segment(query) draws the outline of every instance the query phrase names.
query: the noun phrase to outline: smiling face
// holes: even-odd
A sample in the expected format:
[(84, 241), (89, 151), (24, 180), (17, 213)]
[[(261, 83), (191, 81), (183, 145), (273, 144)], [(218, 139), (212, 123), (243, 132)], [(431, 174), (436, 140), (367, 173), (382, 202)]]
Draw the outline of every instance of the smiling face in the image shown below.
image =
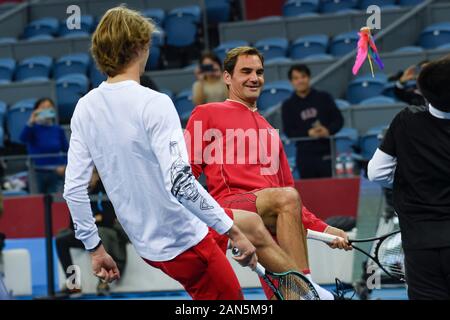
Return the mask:
[(229, 87), (229, 95), (230, 99), (241, 101), (251, 104), (254, 104), (258, 99), (264, 84), (264, 71), (262, 62), (257, 55), (240, 55), (238, 57), (232, 74), (226, 71), (224, 73), (224, 81)]

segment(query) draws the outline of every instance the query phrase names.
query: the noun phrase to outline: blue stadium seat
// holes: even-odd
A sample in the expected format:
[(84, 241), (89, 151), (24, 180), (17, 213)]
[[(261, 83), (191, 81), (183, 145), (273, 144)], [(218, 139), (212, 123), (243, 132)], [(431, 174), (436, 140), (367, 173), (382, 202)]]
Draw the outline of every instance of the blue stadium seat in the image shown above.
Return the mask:
[(444, 44), (437, 47), (436, 49), (443, 50), (449, 50), (450, 48), (450, 43), (446, 43), (448, 44)]
[(160, 8), (150, 8), (142, 11), (142, 14), (146, 17), (151, 19), (159, 26), (163, 26), (166, 15), (164, 10)]
[(448, 43), (450, 43), (450, 22), (442, 22), (444, 23), (439, 23), (429, 26), (423, 30), (420, 36), (419, 41), (419, 45), (427, 49), (432, 49)]
[(358, 32), (356, 31), (350, 31), (352, 32), (348, 32), (340, 34), (334, 37), (331, 44), (330, 49), (330, 53), (334, 56), (339, 56), (337, 57), (343, 56), (356, 49), (358, 40), (359, 39)]
[(96, 66), (95, 63), (92, 63), (91, 66), (89, 73), (89, 80), (90, 78), (92, 88), (94, 88), (98, 87), (101, 83), (107, 79), (107, 76), (99, 71)]
[(62, 36), (62, 38), (70, 39), (73, 38), (85, 38), (90, 37), (90, 34), (86, 32), (82, 31), (73, 31), (68, 33), (67, 33)]
[(229, 0), (205, 0), (205, 4), (206, 8), (208, 23), (211, 24), (216, 24), (222, 22), (226, 22), (230, 20), (231, 5)]
[(424, 0), (399, 0), (398, 4), (401, 6), (411, 6), (420, 4), (424, 2)]
[(86, 53), (77, 53), (73, 54), (70, 54), (63, 56), (56, 61), (53, 68), (53, 78), (58, 79), (66, 75), (75, 73), (82, 74), (87, 74), (90, 63), (90, 56)]
[(276, 58), (270, 59), (269, 61), (265, 61), (265, 65), (269, 65), (282, 64), (292, 63), (292, 59), (291, 59), (287, 57), (278, 57)]
[(356, 129), (352, 128), (345, 127), (335, 134), (335, 142), (336, 152), (337, 154), (348, 153), (353, 153), (353, 146), (357, 145), (358, 141), (358, 133)]
[(34, 105), (37, 99), (27, 99), (14, 103), (9, 109), (7, 115), (6, 123), (8, 130), (11, 142), (16, 143), (23, 144), (20, 140), (20, 136), (23, 129), (26, 125), (29, 119), (34, 107)]
[(16, 43), (17, 41), (17, 39), (13, 37), (0, 37), (0, 44), (9, 44)]
[(45, 34), (55, 36), (57, 35), (59, 26), (59, 22), (58, 19), (51, 17), (46, 17), (48, 18), (43, 18), (35, 20), (29, 23), (25, 28), (23, 36), (27, 39), (34, 36), (39, 35)]
[(263, 54), (265, 62), (266, 61), (276, 58), (282, 57), (286, 57), (289, 44), (287, 38), (266, 38), (268, 39), (263, 39), (256, 42), (254, 46)]
[(4, 102), (0, 100), (0, 127), (4, 128), (3, 127), (5, 122), (5, 118), (7, 111), (7, 104)]
[(27, 38), (26, 40), (30, 42), (43, 41), (53, 40), (54, 38), (54, 36), (47, 34), (40, 34)]
[(0, 80), (5, 80), (12, 81), (14, 73), (16, 67), (16, 63), (14, 59), (8, 58), (0, 58)]
[(424, 51), (425, 50), (421, 47), (417, 46), (404, 46), (406, 47), (402, 47), (395, 50), (392, 52), (401, 53), (420, 53)]
[(174, 100), (174, 104), (179, 115), (181, 120), (187, 120), (189, 117), (194, 107), (194, 105), (192, 101), (192, 90), (190, 89), (186, 89), (177, 94)]
[(23, 60), (17, 65), (15, 76), (15, 80), (20, 81), (26, 80), (27, 78), (36, 77), (44, 77), (48, 78), (49, 77), (52, 65), (52, 58), (48, 56), (35, 56)]
[(293, 59), (303, 59), (309, 56), (317, 54), (325, 54), (327, 50), (328, 44), (328, 36), (323, 34), (319, 34), (317, 35), (310, 35), (297, 38), (292, 44), (290, 50), (290, 57)]
[(178, 47), (187, 47), (195, 44), (197, 40), (197, 35), (198, 25), (201, 20), (201, 11), (199, 6), (189, 6), (174, 9), (170, 11), (165, 20), (164, 26), (167, 36), (166, 42), (169, 46)]
[(396, 5), (396, 0), (360, 0), (359, 4), (359, 8), (365, 10), (370, 6), (372, 5), (376, 5), (380, 7), (384, 7), (389, 6)]
[(23, 80), (22, 79), (22, 83), (39, 82), (45, 82), (51, 80), (47, 77), (43, 76), (31, 76), (33, 77), (29, 77)]
[(234, 41), (229, 41), (222, 43), (213, 50), (216, 55), (223, 61), (228, 51), (234, 48), (241, 46), (248, 46), (249, 42), (242, 40), (232, 40)]
[(262, 88), (261, 94), (258, 100), (257, 106), (260, 111), (265, 111), (270, 108), (283, 102), (287, 99), (292, 95), (293, 89), (289, 81), (282, 80), (280, 81), (276, 81), (265, 84), (263, 90)]
[(380, 95), (365, 99), (359, 102), (359, 105), (368, 106), (389, 105), (395, 104), (397, 103), (395, 99), (394, 98), (381, 95)]
[(0, 126), (0, 148), (3, 148), (4, 146), (4, 131), (3, 126)]
[(353, 104), (357, 104), (363, 100), (372, 97), (376, 96), (381, 94), (384, 89), (385, 84), (387, 83), (386, 79), (380, 76), (374, 78), (370, 75), (363, 75), (351, 81), (347, 89), (347, 100)]
[(310, 13), (314, 13), (318, 12), (319, 8), (319, 0), (289, 0), (284, 4), (282, 9), (283, 13), (283, 16), (288, 17), (297, 16)]
[(313, 54), (309, 56), (308, 56), (303, 59), (304, 62), (317, 61), (330, 61), (335, 59), (336, 58), (329, 54)]
[(165, 34), (163, 30), (158, 29), (158, 31), (153, 34), (152, 37), (152, 44), (151, 46), (149, 58), (147, 62), (146, 70), (154, 70), (158, 69), (160, 64), (161, 50), (165, 43)]
[(362, 137), (361, 136), (360, 142), (361, 154), (362, 158), (366, 160), (370, 160), (378, 147), (380, 143), (380, 139), (379, 137), (382, 132), (387, 126), (383, 125), (384, 126), (380, 126), (369, 129), (366, 134)]
[(346, 100), (342, 99), (335, 99), (335, 102), (337, 106), (340, 110), (350, 107), (351, 104)]
[(95, 20), (93, 16), (89, 15), (82, 15), (80, 18), (80, 28), (78, 29), (68, 29), (67, 24), (65, 19), (61, 21), (61, 23), (58, 31), (58, 35), (61, 36), (65, 36), (72, 33), (76, 33), (81, 32), (89, 34), (93, 32), (94, 28), (94, 24)]
[(397, 99), (395, 94), (395, 90), (396, 84), (395, 82), (390, 82), (386, 83), (382, 92), (382, 95), (388, 97), (390, 97), (394, 99)]
[(202, 12), (200, 6), (196, 5), (189, 5), (187, 6), (179, 7), (174, 9), (169, 12), (169, 15), (175, 14), (180, 15), (186, 15), (190, 17), (195, 23), (201, 23), (202, 16)]
[(322, 13), (333, 13), (355, 8), (357, 4), (357, 0), (321, 0), (320, 5), (319, 11)]
[(70, 74), (60, 78), (56, 82), (56, 93), (57, 99), (59, 120), (65, 123), (69, 122), (75, 108), (76, 104), (81, 97), (88, 91), (89, 85), (89, 81), (85, 74)]

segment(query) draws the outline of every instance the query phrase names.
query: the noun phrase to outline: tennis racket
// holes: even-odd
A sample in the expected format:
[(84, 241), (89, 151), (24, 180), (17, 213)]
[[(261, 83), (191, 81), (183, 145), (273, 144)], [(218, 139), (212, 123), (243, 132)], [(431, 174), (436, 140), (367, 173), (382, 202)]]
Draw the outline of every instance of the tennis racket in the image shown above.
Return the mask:
[[(404, 254), (402, 246), (400, 230), (391, 232), (379, 237), (360, 239), (349, 239), (349, 242), (354, 249), (362, 253), (368, 257), (383, 271), (392, 278), (400, 281), (405, 282)], [(337, 238), (341, 239), (340, 237), (325, 233), (314, 231), (308, 229), (307, 238), (321, 241), (329, 244), (330, 243)], [(354, 245), (354, 243), (365, 243), (367, 242), (373, 242), (371, 253), (369, 253), (362, 249)]]
[[(319, 295), (310, 281), (302, 274), (296, 271), (292, 271), (292, 270), (281, 273), (273, 273), (265, 269), (261, 264), (257, 263), (256, 269), (254, 270), (267, 284), (273, 292), (275, 296), (278, 300), (320, 300)], [(239, 256), (240, 252), (237, 248), (233, 248), (232, 251), (233, 256)]]

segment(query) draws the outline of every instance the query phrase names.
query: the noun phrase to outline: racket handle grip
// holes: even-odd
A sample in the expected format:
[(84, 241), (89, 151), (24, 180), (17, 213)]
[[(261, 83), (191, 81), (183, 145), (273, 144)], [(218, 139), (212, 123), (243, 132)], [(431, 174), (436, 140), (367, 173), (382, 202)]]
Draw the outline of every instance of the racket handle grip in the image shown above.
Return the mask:
[(265, 268), (259, 263), (258, 262), (254, 271), (260, 276), (263, 277), (261, 276), (265, 276)]
[(307, 238), (310, 239), (321, 241), (330, 244), (328, 243), (332, 243), (335, 239), (343, 240), (343, 238), (341, 237), (325, 233), (315, 231), (308, 229), (307, 232)]
[[(265, 268), (259, 263), (258, 262), (254, 271), (260, 276), (264, 276), (265, 274)], [(236, 257), (241, 255), (241, 254), (238, 248), (234, 247), (233, 246), (231, 251), (233, 256)]]

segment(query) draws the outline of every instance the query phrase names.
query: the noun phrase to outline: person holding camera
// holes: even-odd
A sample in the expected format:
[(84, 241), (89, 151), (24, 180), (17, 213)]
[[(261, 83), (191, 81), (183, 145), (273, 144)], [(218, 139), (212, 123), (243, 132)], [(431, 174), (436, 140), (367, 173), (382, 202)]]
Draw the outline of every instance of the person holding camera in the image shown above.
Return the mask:
[(196, 68), (195, 73), (197, 81), (193, 85), (192, 91), (193, 93), (193, 102), (195, 106), (202, 104), (213, 102), (223, 102), (228, 97), (227, 89), (222, 78), (222, 68), (220, 59), (212, 53), (207, 52), (202, 55), (200, 61), (200, 65)]
[[(22, 142), (26, 144), (29, 155), (66, 153), (69, 146), (63, 128), (56, 123), (56, 113), (53, 101), (49, 98), (43, 98), (36, 101), (33, 111), (27, 124), (23, 130), (20, 138)], [(62, 190), (64, 173), (67, 161), (67, 156), (53, 156), (47, 157), (37, 158), (33, 160), (35, 171), (35, 175), (37, 186), (37, 192), (44, 194), (58, 192)]]

